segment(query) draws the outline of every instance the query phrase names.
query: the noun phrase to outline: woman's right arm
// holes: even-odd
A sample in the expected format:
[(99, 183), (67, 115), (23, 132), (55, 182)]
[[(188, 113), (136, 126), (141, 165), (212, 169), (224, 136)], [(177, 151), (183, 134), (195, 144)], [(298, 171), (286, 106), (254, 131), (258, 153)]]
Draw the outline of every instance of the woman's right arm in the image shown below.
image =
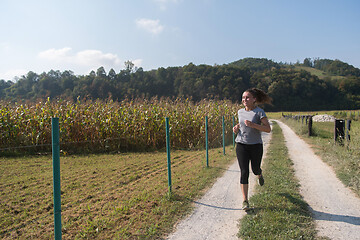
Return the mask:
[(240, 126), (241, 125), (237, 124), (233, 127), (233, 132), (236, 134), (239, 132)]

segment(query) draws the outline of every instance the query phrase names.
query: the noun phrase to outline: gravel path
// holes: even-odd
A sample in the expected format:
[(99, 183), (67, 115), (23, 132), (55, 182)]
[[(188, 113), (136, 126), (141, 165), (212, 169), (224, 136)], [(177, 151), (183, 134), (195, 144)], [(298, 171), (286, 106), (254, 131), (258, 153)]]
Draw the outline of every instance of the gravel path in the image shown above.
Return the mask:
[[(170, 235), (167, 239), (176, 240), (225, 240), (238, 239), (236, 236), (239, 230), (238, 224), (238, 220), (247, 213), (240, 209), (242, 206), (242, 195), (240, 189), (240, 173), (237, 160), (235, 160), (233, 164), (229, 167), (222, 177), (218, 179), (210, 190), (199, 200), (195, 201), (195, 209), (192, 214), (178, 224), (175, 232)], [(249, 197), (254, 192), (254, 188), (257, 181), (255, 176), (251, 174), (249, 182)], [(264, 147), (264, 157), (271, 135), (264, 133), (263, 135)]]
[[(328, 237), (331, 239), (341, 239), (352, 240), (360, 239), (360, 199), (356, 197), (354, 193), (343, 185), (336, 177), (332, 169), (316, 156), (310, 147), (302, 140), (286, 125), (279, 121), (276, 121), (282, 129), (290, 157), (294, 163), (295, 173), (301, 185), (300, 192), (313, 214), (319, 235)], [(241, 196), (239, 180), (239, 167), (236, 160), (225, 173), (201, 199), (195, 202), (195, 210), (191, 215), (179, 223), (175, 232), (170, 235), (168, 239), (175, 240), (179, 239), (184, 240), (222, 240), (237, 239), (238, 227), (238, 220), (242, 218), (246, 213), (241, 209)], [(249, 196), (253, 194), (256, 181), (255, 176), (251, 173), (249, 192)], [(264, 134), (263, 137), (266, 151), (271, 134)]]
[(286, 125), (279, 121), (276, 121), (282, 129), (290, 157), (294, 163), (295, 173), (301, 185), (301, 194), (309, 205), (314, 217), (320, 236), (326, 236), (332, 239), (360, 239), (360, 199), (349, 189), (344, 186), (337, 178), (332, 169), (320, 159), (306, 143), (302, 140)]

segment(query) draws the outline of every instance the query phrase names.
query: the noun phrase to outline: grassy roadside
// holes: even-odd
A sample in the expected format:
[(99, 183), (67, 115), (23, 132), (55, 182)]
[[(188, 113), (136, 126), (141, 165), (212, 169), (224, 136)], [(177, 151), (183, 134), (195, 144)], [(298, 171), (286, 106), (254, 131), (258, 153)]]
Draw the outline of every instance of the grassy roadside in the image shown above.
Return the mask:
[(334, 133), (334, 122), (313, 122), (313, 136), (308, 137), (308, 131), (306, 125), (291, 119), (289, 120), (282, 119), (283, 122), (293, 129), (296, 133), (298, 135), (311, 146), (316, 154), (324, 161), (333, 168), (337, 176), (343, 183), (345, 185), (350, 188), (360, 197), (360, 158), (359, 160), (360, 152), (360, 121), (352, 121), (350, 133), (351, 137), (351, 142), (344, 141), (344, 146), (339, 144), (335, 144), (333, 139)]
[[(202, 195), (205, 191), (222, 173), (235, 158), (233, 147), (229, 146), (224, 157), (222, 148), (210, 149), (209, 154), (210, 167), (206, 169), (205, 156), (205, 151), (192, 151), (180, 150), (172, 152), (172, 184), (173, 194), (169, 196), (168, 191), (166, 153), (162, 152), (150, 153), (105, 154), (80, 156), (61, 157), (61, 175), (62, 231), (64, 239), (159, 239), (171, 231), (173, 225), (192, 209), (192, 201)], [(0, 158), (0, 239), (53, 239), (52, 161), (50, 156), (41, 157), (13, 158)]]
[(295, 178), (291, 160), (289, 158), (288, 153), (280, 127), (275, 123), (273, 123), (272, 138), (263, 167), (265, 179), (265, 186), (257, 188), (257, 193), (250, 198), (250, 205), (255, 207), (253, 213), (250, 213), (240, 220), (240, 228), (238, 236), (242, 239), (317, 239), (316, 234), (315, 225), (311, 217), (311, 214), (307, 208), (307, 203), (303, 201), (302, 197), (299, 193), (299, 183)]

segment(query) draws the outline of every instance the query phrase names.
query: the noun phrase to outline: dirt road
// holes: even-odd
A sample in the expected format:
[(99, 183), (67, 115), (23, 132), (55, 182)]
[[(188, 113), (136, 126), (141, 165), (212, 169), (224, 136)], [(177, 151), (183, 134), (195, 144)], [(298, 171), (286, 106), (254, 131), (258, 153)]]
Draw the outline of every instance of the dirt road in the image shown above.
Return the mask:
[[(190, 216), (178, 224), (176, 231), (168, 237), (168, 239), (175, 240), (225, 240), (238, 239), (236, 236), (239, 230), (238, 225), (238, 220), (247, 213), (241, 210), (242, 205), (242, 195), (240, 189), (240, 173), (237, 159), (227, 170), (223, 176), (219, 178), (210, 190), (199, 200), (195, 202), (195, 210)], [(251, 174), (249, 182), (249, 197), (253, 194), (255, 185), (257, 181), (255, 176)], [(264, 149), (264, 156), (266, 151), (271, 135), (264, 133), (263, 135)]]
[(326, 236), (332, 239), (360, 239), (360, 201), (351, 190), (345, 187), (337, 178), (332, 169), (314, 154), (313, 150), (302, 140), (286, 125), (281, 122), (276, 121), (282, 129), (290, 157), (294, 163), (295, 173), (301, 185), (301, 194), (309, 205), (314, 217), (320, 236)]
[[(301, 185), (301, 193), (313, 214), (317, 227), (320, 236), (326, 236), (332, 239), (343, 239), (350, 240), (360, 239), (360, 199), (356, 197), (354, 193), (343, 185), (336, 177), (332, 169), (316, 156), (310, 147), (302, 140), (287, 126), (280, 121), (276, 121), (282, 129), (290, 157), (294, 163), (295, 173)], [(183, 239), (200, 240), (209, 239), (220, 240), (237, 239), (236, 235), (238, 231), (238, 220), (246, 214), (241, 209), (241, 195), (239, 183), (239, 170), (238, 163), (235, 162), (204, 196), (203, 198), (195, 202), (195, 209), (192, 215), (187, 218), (178, 225), (176, 231), (167, 238), (172, 240)], [(252, 195), (256, 181), (255, 176), (251, 174), (249, 195)], [(264, 137), (265, 149), (267, 148), (270, 135), (265, 133)]]

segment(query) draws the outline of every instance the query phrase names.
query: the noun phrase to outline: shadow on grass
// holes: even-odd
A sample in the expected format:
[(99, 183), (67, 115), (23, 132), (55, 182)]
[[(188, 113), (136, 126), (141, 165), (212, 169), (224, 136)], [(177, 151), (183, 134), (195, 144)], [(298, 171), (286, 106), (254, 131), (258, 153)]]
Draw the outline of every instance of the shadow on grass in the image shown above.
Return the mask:
[(328, 213), (317, 211), (313, 209), (309, 206), (309, 208), (313, 215), (313, 218), (316, 220), (320, 220), (336, 222), (343, 222), (354, 225), (360, 226), (360, 217), (354, 216), (343, 215)]
[(358, 216), (339, 215), (339, 214), (328, 213), (317, 211), (312, 208), (307, 203), (300, 199), (294, 197), (287, 193), (280, 193), (278, 194), (285, 197), (295, 205), (302, 205), (302, 208), (305, 207), (312, 213), (312, 217), (316, 220), (332, 221), (350, 223), (348, 224), (356, 225), (360, 226), (360, 217)]

